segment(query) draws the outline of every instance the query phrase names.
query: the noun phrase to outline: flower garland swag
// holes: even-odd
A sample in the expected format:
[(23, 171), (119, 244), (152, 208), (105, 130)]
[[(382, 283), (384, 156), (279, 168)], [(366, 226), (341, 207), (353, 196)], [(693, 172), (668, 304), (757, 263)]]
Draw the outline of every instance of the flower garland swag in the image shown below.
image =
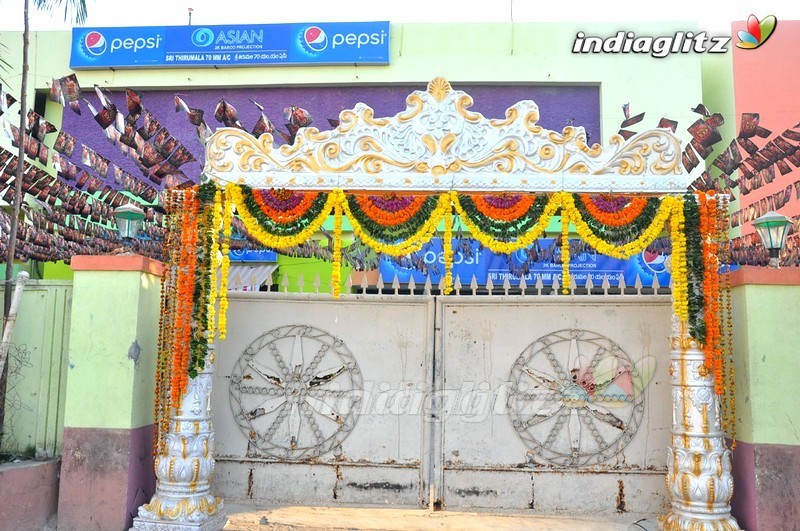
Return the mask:
[(331, 280), (333, 296), (336, 300), (340, 295), (342, 248), (342, 227), (343, 223), (342, 216), (342, 208), (341, 203), (337, 201), (334, 207), (334, 231), (333, 248), (332, 265)]
[(702, 245), (704, 268), (703, 286), (705, 330), (706, 330), (704, 348), (706, 356), (706, 363), (713, 370), (716, 395), (721, 395), (725, 393), (721, 326), (720, 289), (721, 285), (719, 272), (720, 264), (718, 255), (719, 221), (719, 211), (716, 194), (703, 192), (697, 194), (700, 213), (700, 233), (702, 240)]
[(720, 326), (721, 330), (722, 350), (725, 394), (722, 396), (723, 428), (729, 435), (732, 440), (731, 448), (736, 449), (735, 385), (734, 387), (735, 371), (733, 360), (733, 328), (730, 271), (730, 241), (728, 237), (730, 222), (729, 197), (721, 194), (718, 198), (719, 204), (719, 212), (716, 238), (720, 245), (720, 259), (722, 266), (721, 276), (722, 282), (722, 301)]
[[(165, 454), (166, 438), (172, 410), (180, 407), (181, 399), (187, 390), (189, 378), (194, 378), (204, 367), (209, 343), (215, 336), (215, 323), (224, 328), (225, 305), (221, 304), (218, 319), (215, 305), (218, 297), (222, 300), (227, 289), (225, 268), (219, 290), (216, 290), (219, 247), (222, 242), (223, 256), (221, 263), (225, 265), (228, 247), (226, 238), (220, 238), (220, 230), (224, 224), (223, 203), (221, 193), (212, 182), (182, 190), (167, 191), (165, 204), (167, 213), (165, 245), (165, 266), (161, 292), (161, 312), (158, 335), (158, 350), (156, 375), (155, 436), (154, 453)], [(221, 329), (220, 337), (225, 338)]]
[(161, 286), (161, 293), (158, 337), (154, 410), (154, 440), (153, 455), (166, 453), (166, 435), (169, 430), (171, 407), (172, 353), (172, 334), (176, 326), (177, 284), (178, 267), (170, 267), (170, 264), (178, 264), (181, 256), (182, 226), (179, 222), (183, 206), (184, 191), (168, 190), (165, 196), (165, 206), (166, 210), (164, 248), (165, 266)]
[(661, 201), (655, 197), (634, 199), (629, 205), (616, 212), (607, 212), (595, 206), (591, 199), (585, 194), (573, 194), (573, 201), (582, 218), (593, 231), (612, 243), (619, 245), (636, 239), (645, 229), (651, 225), (659, 210)]
[(548, 196), (542, 195), (502, 194), (498, 195), (457, 194), (457, 199), (466, 217), (483, 232), (500, 239), (515, 239), (521, 237), (539, 221), (548, 202)]
[(571, 291), (570, 258), (569, 232), (570, 220), (570, 209), (561, 208), (561, 248), (562, 270), (562, 294), (569, 295)]
[[(409, 231), (402, 233), (387, 233), (380, 230), (377, 224), (363, 223), (364, 219), (357, 210), (351, 209), (351, 201), (345, 193), (340, 190), (335, 192), (338, 196), (345, 213), (352, 226), (354, 234), (366, 245), (377, 253), (398, 257), (420, 250), (424, 244), (431, 240), (438, 225), (451, 212), (450, 196), (446, 193), (429, 198), (420, 208), (420, 218), (411, 222), (416, 230), (411, 235)], [(434, 207), (430, 212), (429, 207)]]
[[(511, 232), (503, 235), (504, 240), (499, 239), (489, 232), (498, 232), (494, 224), (491, 228), (486, 226), (481, 218), (477, 217), (469, 205), (469, 199), (465, 203), (461, 201), (467, 197), (454, 192), (450, 192), (450, 198), (456, 211), (473, 237), (490, 250), (499, 254), (509, 254), (532, 245), (534, 241), (543, 236), (552, 218), (559, 209), (563, 192), (558, 192), (548, 202), (546, 197), (542, 200), (545, 202), (541, 210), (541, 214), (535, 218), (532, 225), (528, 227), (522, 232)], [(533, 208), (537, 206), (538, 201), (531, 206), (529, 213), (534, 212)], [(506, 240), (514, 238), (511, 242)]]
[(685, 286), (683, 280), (680, 276), (683, 270), (684, 254), (682, 213), (683, 209), (683, 201), (680, 197), (667, 196), (661, 199), (657, 212), (647, 226), (635, 239), (619, 245), (606, 241), (598, 235), (584, 218), (580, 209), (576, 206), (573, 194), (560, 192), (551, 199), (551, 203), (557, 199), (561, 205), (563, 216), (565, 212), (569, 220), (574, 224), (576, 231), (581, 238), (594, 249), (602, 254), (621, 259), (626, 259), (645, 250), (660, 234), (664, 229), (667, 221), (672, 219), (673, 257), (673, 270), (677, 264), (678, 276), (675, 280), (674, 285), (673, 306), (675, 314), (685, 322), (687, 313), (686, 308)]
[(705, 263), (703, 259), (702, 238), (700, 230), (700, 211), (696, 195), (686, 194), (684, 198), (684, 208), (686, 249), (687, 276), (686, 281), (687, 291), (688, 328), (689, 335), (701, 343), (705, 342), (706, 325), (703, 314), (704, 308), (703, 281), (705, 273)]

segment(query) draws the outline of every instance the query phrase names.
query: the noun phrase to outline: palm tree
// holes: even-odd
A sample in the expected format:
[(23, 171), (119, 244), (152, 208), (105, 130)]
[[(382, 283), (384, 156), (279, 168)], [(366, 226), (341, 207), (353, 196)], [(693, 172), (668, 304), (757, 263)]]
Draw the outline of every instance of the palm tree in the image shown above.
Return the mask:
[[(20, 207), (22, 200), (22, 180), (25, 156), (24, 149), (27, 121), (27, 79), (29, 67), (28, 59), (29, 45), (29, 0), (24, 0), (23, 52), (20, 97), (20, 120), (19, 124), (20, 138), (13, 199), (13, 212), (8, 239), (6, 266), (3, 320), (3, 328), (5, 328), (11, 304), (13, 266), (16, 248), (16, 237)], [(79, 25), (85, 22), (87, 15), (87, 10), (85, 0), (34, 0), (35, 8), (47, 11), (52, 11), (58, 7), (63, 7), (66, 21), (70, 13), (74, 14), (72, 20)], [(0, 442), (2, 441), (5, 404), (5, 395), (8, 371), (7, 352), (0, 352)]]

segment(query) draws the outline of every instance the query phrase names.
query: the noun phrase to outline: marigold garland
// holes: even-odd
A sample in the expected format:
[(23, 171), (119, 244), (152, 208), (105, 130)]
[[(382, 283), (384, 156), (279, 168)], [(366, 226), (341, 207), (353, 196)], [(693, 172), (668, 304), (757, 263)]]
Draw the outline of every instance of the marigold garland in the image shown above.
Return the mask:
[[(558, 192), (550, 197), (518, 194), (485, 196), (461, 195), (454, 191), (436, 196), (353, 196), (341, 190), (316, 194), (282, 191), (256, 191), (230, 183), (223, 191), (208, 186), (167, 193), (168, 215), (165, 257), (172, 263), (162, 285), (162, 305), (157, 372), (157, 398), (155, 409), (158, 426), (157, 452), (161, 450), (170, 405), (177, 408), (189, 379), (201, 367), (209, 340), (213, 340), (215, 327), (223, 340), (226, 334), (227, 288), (232, 213), (235, 206), (249, 234), (269, 248), (282, 249), (302, 244), (318, 231), (331, 212), (334, 217), (333, 260), (331, 278), (334, 298), (340, 295), (343, 215), (350, 220), (355, 236), (376, 252), (399, 257), (418, 250), (433, 237), (439, 224), (444, 220), (444, 265), (443, 294), (453, 291), (452, 208), (460, 216), (472, 236), (494, 253), (507, 254), (529, 246), (543, 235), (554, 215), (561, 213), (562, 293), (569, 294), (571, 283), (569, 237), (571, 223), (584, 242), (600, 253), (623, 260), (641, 252), (661, 234), (668, 222), (671, 235), (674, 312), (683, 322), (705, 320), (704, 336), (708, 359), (715, 372), (715, 388), (718, 393), (732, 387), (732, 366), (726, 376), (722, 370), (727, 347), (720, 330), (719, 243), (724, 236), (714, 196), (700, 198), (697, 219), (702, 277), (695, 290), (702, 295), (698, 305), (692, 303), (692, 240), (691, 207), (681, 197), (635, 198), (615, 211), (598, 206), (589, 196)], [(220, 280), (211, 281), (219, 268)]]
[[(573, 194), (573, 202), (582, 219), (592, 230), (596, 234), (613, 245), (621, 245), (636, 239), (645, 230), (650, 226), (658, 213), (661, 203), (659, 199), (654, 197), (644, 199), (644, 205), (639, 215), (631, 219), (629, 223), (619, 226), (603, 222), (609, 218), (603, 217), (597, 219), (591, 214), (577, 194)], [(607, 212), (604, 216), (614, 216)]]
[(348, 197), (351, 201), (351, 210), (353, 210), (353, 199), (364, 215), (374, 222), (384, 227), (394, 227), (406, 223), (419, 212), (428, 198), (422, 195), (412, 196), (396, 196), (396, 194), (388, 194), (384, 197), (374, 196), (361, 196), (357, 195)]
[(411, 236), (397, 243), (385, 243), (370, 236), (354, 215), (344, 193), (340, 190), (333, 192), (341, 204), (352, 226), (354, 234), (366, 245), (376, 252), (393, 256), (403, 256), (417, 251), (432, 238), (440, 221), (450, 209), (450, 199), (447, 193), (439, 195), (437, 206), (422, 226)]
[(283, 190), (264, 190), (250, 189), (249, 192), (252, 196), (256, 204), (264, 214), (277, 223), (289, 223), (304, 217), (313, 206), (320, 194), (307, 192), (291, 192)]
[(602, 254), (621, 259), (626, 259), (641, 252), (656, 239), (663, 230), (666, 222), (670, 217), (676, 205), (676, 199), (670, 196), (664, 197), (656, 214), (652, 221), (635, 240), (621, 245), (615, 245), (606, 241), (596, 234), (583, 218), (580, 212), (576, 207), (572, 193), (559, 192), (554, 198), (558, 196), (562, 206), (568, 213), (570, 220), (574, 225), (579, 236), (593, 248)]
[(728, 196), (723, 195), (719, 197), (719, 210), (721, 214), (718, 218), (718, 235), (717, 239), (720, 243), (720, 257), (723, 269), (721, 274), (722, 284), (722, 297), (724, 308), (720, 325), (723, 342), (723, 356), (725, 376), (725, 393), (722, 398), (723, 422), (723, 428), (728, 434), (732, 440), (731, 449), (736, 449), (736, 444), (735, 380), (735, 372), (733, 356), (733, 328), (730, 271), (731, 252), (729, 234), (730, 221), (729, 200)]
[[(683, 234), (686, 245), (685, 252), (687, 270), (684, 282), (687, 292), (688, 331), (690, 335), (701, 343), (705, 342), (705, 322), (703, 313), (704, 301), (703, 291), (704, 265), (701, 233), (700, 232), (700, 213), (697, 198), (692, 194), (685, 194), (684, 199), (684, 226)], [(677, 277), (674, 284), (678, 285)]]
[(216, 326), (215, 317), (216, 308), (218, 293), (218, 281), (217, 276), (220, 265), (219, 233), (222, 228), (222, 192), (217, 189), (214, 194), (213, 213), (213, 219), (209, 229), (212, 235), (211, 242), (210, 256), (209, 275), (211, 279), (208, 300), (208, 317), (207, 336), (209, 341), (213, 341), (215, 337)]
[(515, 221), (527, 213), (536, 201), (536, 195), (508, 194), (503, 194), (498, 196), (478, 194), (470, 194), (469, 197), (477, 210), (486, 217), (496, 220), (511, 222)]
[(673, 312), (683, 324), (689, 320), (689, 312), (687, 282), (687, 267), (684, 207), (682, 199), (677, 197), (674, 200), (672, 215), (670, 222), (670, 234), (672, 242), (672, 256), (671, 261), (672, 265), (673, 295)]
[(188, 385), (188, 373), (192, 328), (191, 317), (194, 304), (195, 271), (197, 254), (196, 249), (198, 238), (198, 221), (197, 217), (199, 204), (195, 188), (188, 188), (183, 193), (183, 203), (181, 207), (181, 248), (177, 274), (176, 305), (176, 315), (172, 345), (172, 370), (170, 387), (172, 408), (180, 408), (180, 401)]
[(599, 222), (603, 224), (615, 227), (620, 227), (628, 225), (641, 215), (648, 203), (647, 198), (639, 197), (631, 198), (622, 209), (615, 211), (604, 210), (597, 206), (592, 197), (588, 194), (580, 194), (581, 203), (592, 217)]
[[(538, 223), (548, 202), (548, 197), (544, 195), (527, 195), (525, 200), (520, 199), (514, 205), (527, 207), (525, 211), (520, 213), (514, 212), (514, 216), (505, 214), (494, 204), (495, 210), (480, 209), (476, 203), (478, 195), (458, 194), (457, 199), (466, 218), (481, 231), (492, 237), (506, 240), (519, 238), (525, 234), (530, 228)], [(496, 196), (489, 196), (499, 203), (501, 199)], [(491, 204), (490, 200), (484, 199), (484, 203)]]
[(262, 224), (263, 218), (249, 208), (247, 203), (252, 196), (243, 194), (243, 187), (230, 183), (226, 186), (226, 193), (236, 208), (249, 234), (254, 237), (265, 246), (271, 248), (282, 249), (302, 244), (318, 231), (328, 216), (339, 197), (336, 191), (326, 195), (319, 194), (325, 199), (325, 203), (313, 219), (307, 220), (303, 228), (291, 235), (280, 235), (269, 231), (275, 227)]
[(453, 265), (453, 257), (454, 255), (452, 243), (453, 223), (452, 214), (449, 206), (447, 211), (444, 215), (443, 255), (445, 270), (444, 283), (442, 291), (444, 295), (450, 294), (453, 290), (453, 275), (452, 271)]
[(704, 303), (705, 335), (704, 349), (706, 356), (706, 364), (711, 366), (714, 375), (715, 391), (718, 396), (724, 394), (724, 379), (720, 332), (720, 310), (719, 306), (720, 292), (718, 246), (717, 242), (718, 212), (716, 196), (713, 192), (706, 193), (698, 191), (697, 196), (700, 209), (700, 231), (702, 242), (704, 267), (703, 288)]
[(473, 237), (486, 247), (498, 254), (509, 254), (520, 249), (526, 248), (543, 235), (553, 217), (558, 210), (563, 193), (559, 192), (548, 201), (541, 214), (531, 229), (511, 242), (500, 241), (482, 230), (465, 210), (461, 202), (461, 197), (455, 192), (450, 192), (450, 198), (457, 212)]
[(561, 212), (561, 248), (562, 270), (562, 294), (566, 295), (570, 294), (571, 283), (570, 268), (570, 251), (569, 238), (570, 210), (567, 208), (563, 208)]
[(222, 232), (221, 249), (222, 257), (221, 262), (219, 295), (220, 299), (220, 308), (218, 320), (219, 340), (225, 340), (227, 333), (227, 316), (228, 300), (227, 296), (230, 261), (230, 241), (232, 233), (232, 225), (233, 205), (230, 200), (230, 193), (227, 187), (222, 196)]
[(333, 250), (331, 280), (333, 297), (338, 298), (340, 294), (341, 275), (342, 237), (342, 210), (341, 201), (336, 201), (334, 208), (334, 227)]
[[(379, 203), (390, 210), (380, 215), (376, 214), (377, 208), (374, 204), (379, 199), (374, 197), (371, 203), (366, 203), (358, 196), (345, 194), (347, 205), (348, 218), (360, 226), (360, 228), (372, 238), (386, 243), (390, 243), (408, 239), (415, 234), (424, 226), (438, 206), (439, 201), (436, 196), (420, 196), (419, 202), (415, 201), (411, 204), (414, 208), (406, 208), (402, 206), (410, 199), (400, 198), (394, 201), (380, 199)], [(373, 210), (372, 216), (365, 213), (361, 206), (365, 204), (373, 204)], [(406, 220), (402, 223), (396, 223), (395, 214), (391, 212), (395, 207), (400, 216)]]

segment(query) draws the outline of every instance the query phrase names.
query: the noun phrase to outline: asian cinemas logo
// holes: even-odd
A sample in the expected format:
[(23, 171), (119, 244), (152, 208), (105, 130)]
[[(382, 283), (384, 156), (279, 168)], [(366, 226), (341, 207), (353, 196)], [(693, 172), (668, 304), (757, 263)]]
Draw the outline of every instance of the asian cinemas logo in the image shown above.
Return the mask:
[[(727, 53), (731, 38), (726, 36), (709, 36), (705, 31), (697, 33), (678, 31), (674, 35), (657, 37), (647, 36), (638, 36), (632, 31), (618, 31), (616, 35), (607, 37), (588, 36), (582, 31), (577, 33), (572, 49), (572, 53), (645, 53), (657, 58), (663, 58), (673, 53)], [(770, 15), (760, 21), (752, 13), (747, 20), (747, 30), (738, 32), (739, 41), (736, 46), (743, 49), (754, 49), (764, 44), (773, 32), (777, 24), (776, 16)]]

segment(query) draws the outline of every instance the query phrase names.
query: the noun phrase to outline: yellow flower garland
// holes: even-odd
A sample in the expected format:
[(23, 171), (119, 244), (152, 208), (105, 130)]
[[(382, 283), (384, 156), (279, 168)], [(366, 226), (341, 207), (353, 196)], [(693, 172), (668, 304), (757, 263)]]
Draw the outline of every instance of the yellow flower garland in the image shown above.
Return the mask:
[(666, 197), (662, 200), (659, 210), (651, 223), (636, 240), (619, 246), (609, 243), (597, 236), (582, 218), (579, 211), (575, 206), (572, 195), (564, 192), (560, 192), (554, 197), (559, 196), (562, 208), (567, 211), (570, 219), (575, 226), (579, 236), (593, 248), (602, 254), (621, 259), (626, 259), (641, 252), (656, 239), (663, 230), (667, 220), (671, 215), (675, 206), (676, 199), (672, 197)]
[(338, 299), (340, 294), (341, 273), (342, 239), (342, 209), (341, 202), (337, 201), (334, 207), (334, 229), (333, 252), (331, 278), (332, 290), (334, 299)]
[(450, 210), (450, 203), (448, 200), (448, 211), (444, 215), (444, 223), (445, 225), (443, 239), (443, 253), (445, 269), (443, 292), (444, 296), (450, 294), (453, 290), (453, 275), (452, 271), (453, 265), (453, 254), (452, 241), (453, 223), (452, 214)]
[(683, 199), (679, 197), (663, 199), (672, 201), (672, 216), (670, 224), (670, 230), (672, 242), (672, 255), (671, 259), (672, 265), (673, 293), (673, 310), (676, 316), (684, 323), (688, 321), (689, 312), (688, 307), (688, 276), (686, 252), (687, 252), (686, 236), (684, 231), (685, 223), (683, 205)]
[(547, 228), (552, 217), (559, 208), (561, 192), (554, 195), (547, 204), (539, 220), (535, 226), (531, 228), (529, 232), (512, 242), (504, 242), (497, 240), (492, 236), (483, 232), (476, 224), (472, 222), (460, 203), (456, 192), (451, 192), (450, 197), (457, 212), (473, 237), (481, 243), (485, 247), (496, 253), (503, 254), (509, 254), (518, 250), (529, 247), (533, 242), (541, 237)]
[(366, 245), (376, 252), (393, 256), (403, 256), (417, 251), (432, 238), (439, 223), (450, 209), (450, 199), (448, 194), (442, 194), (439, 199), (439, 203), (423, 226), (413, 235), (406, 240), (396, 244), (386, 244), (369, 236), (353, 215), (343, 191), (338, 191), (339, 201), (352, 226), (354, 234)]
[(570, 274), (570, 257), (569, 234), (570, 210), (562, 208), (561, 213), (562, 234), (561, 247), (562, 269), (562, 294), (566, 295), (570, 294), (571, 275)]
[(234, 205), (230, 202), (231, 196), (230, 191), (236, 186), (229, 184), (226, 189), (222, 199), (222, 229), (223, 235), (221, 249), (222, 255), (220, 277), (220, 307), (218, 321), (219, 336), (220, 340), (226, 339), (227, 325), (226, 317), (228, 305), (227, 293), (230, 261), (229, 253), (230, 251), (230, 240), (232, 233), (232, 210)]
[(320, 228), (339, 199), (340, 191), (334, 190), (328, 196), (327, 201), (317, 218), (313, 220), (299, 233), (289, 236), (277, 236), (268, 232), (262, 228), (246, 207), (240, 187), (229, 183), (226, 188), (249, 234), (254, 237), (265, 246), (272, 248), (287, 248), (302, 244), (313, 236)]
[(220, 250), (219, 245), (219, 238), (222, 222), (222, 208), (221, 191), (217, 189), (214, 196), (213, 213), (213, 221), (210, 228), (212, 243), (210, 253), (210, 286), (207, 305), (207, 333), (208, 341), (211, 342), (215, 337), (216, 321), (215, 316), (218, 291), (218, 269), (220, 266), (218, 254)]

